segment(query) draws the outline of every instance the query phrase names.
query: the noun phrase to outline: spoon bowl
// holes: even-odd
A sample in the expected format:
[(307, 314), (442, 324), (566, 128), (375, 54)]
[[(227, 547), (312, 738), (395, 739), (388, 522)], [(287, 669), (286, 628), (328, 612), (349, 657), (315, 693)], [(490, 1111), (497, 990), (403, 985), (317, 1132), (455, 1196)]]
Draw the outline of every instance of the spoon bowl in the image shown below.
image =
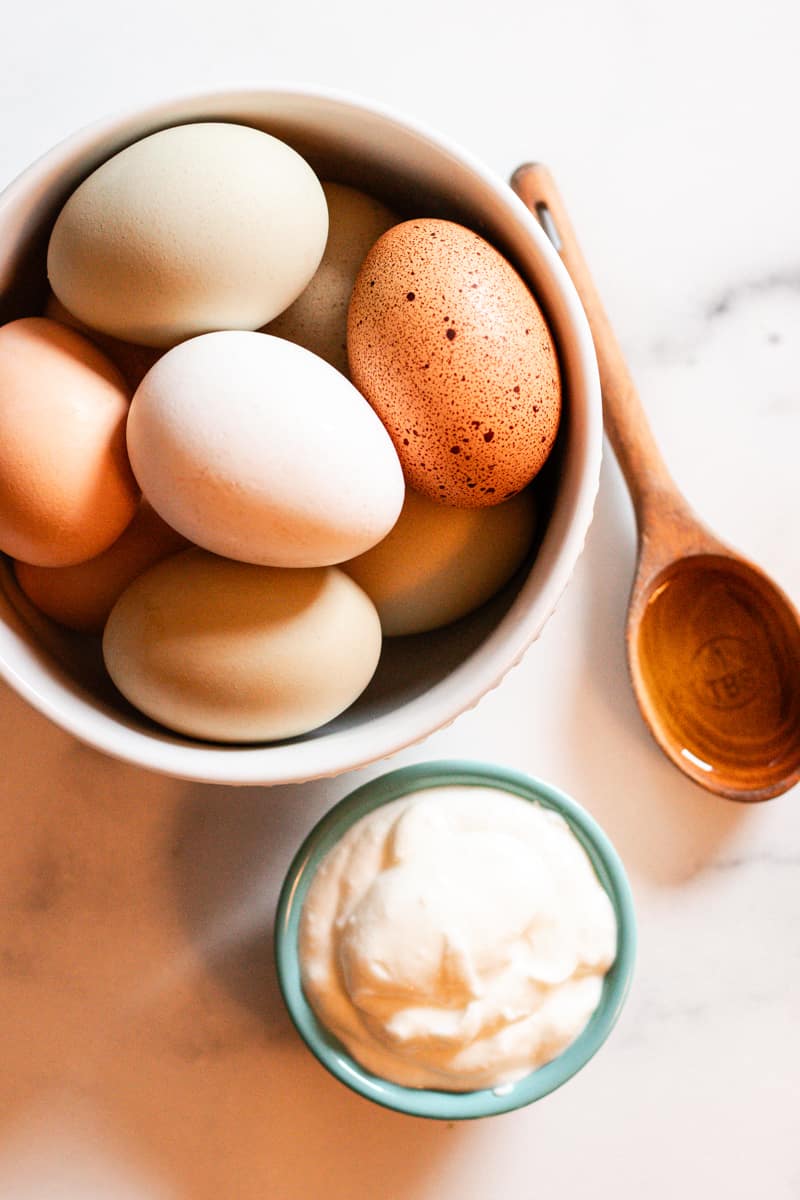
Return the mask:
[(770, 798), (788, 789), (800, 779), (800, 636), (796, 613), (789, 601), (760, 570), (732, 554), (708, 553), (674, 559), (636, 593), (637, 604), (628, 613), (628, 663), (639, 708), (662, 749), (696, 783), (729, 798), (750, 801)]
[(628, 665), (639, 709), (660, 748), (683, 773), (708, 791), (739, 801), (760, 801), (782, 794), (800, 780), (800, 617), (790, 600), (764, 572), (718, 540), (693, 513), (670, 476), (657, 447), (620, 348), (605, 313), (551, 175), (541, 164), (527, 164), (514, 172), (512, 187), (540, 222), (563, 260), (584, 305), (595, 344), (602, 389), (605, 429), (620, 464), (633, 501), (638, 531), (638, 563), (629, 604), (626, 632)]

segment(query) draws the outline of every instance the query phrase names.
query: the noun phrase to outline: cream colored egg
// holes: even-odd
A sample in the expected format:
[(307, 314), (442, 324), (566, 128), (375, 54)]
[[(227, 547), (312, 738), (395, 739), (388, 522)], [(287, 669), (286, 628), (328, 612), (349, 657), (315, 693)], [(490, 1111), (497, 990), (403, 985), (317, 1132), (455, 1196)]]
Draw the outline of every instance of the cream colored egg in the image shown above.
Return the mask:
[(290, 567), (322, 566), (342, 561), (366, 550), (386, 535), (400, 513), (404, 491), (402, 471), (389, 436), (366, 401), (347, 379), (316, 355), (285, 340), (257, 332), (227, 331), (200, 336), (172, 349), (155, 364), (134, 395), (126, 434), (132, 467), (146, 497), (166, 522), (193, 542), (213, 552), (247, 562)]
[(222, 742), (258, 742), (296, 736), (321, 726), (349, 706), (366, 687), (377, 665), (381, 644), (380, 622), (371, 601), (349, 577), (336, 568), (284, 570), (234, 562), (192, 548), (168, 558), (139, 577), (120, 597), (107, 622), (103, 643), (105, 661), (112, 680), (129, 701), (147, 715), (179, 733)]
[(129, 393), (121, 374), (98, 348), (75, 331), (42, 317), (19, 319), (0, 328), (0, 550), (19, 560), (42, 566), (61, 566), (79, 563), (102, 552), (117, 539), (134, 516), (140, 495), (126, 456), (125, 433)]
[(532, 545), (537, 505), (530, 489), (499, 505), (485, 508), (460, 509), (439, 504), (408, 488), (400, 518), (386, 538), (367, 552), (342, 567), (366, 591), (378, 610), (384, 635), (390, 636), (417, 633), (435, 629), (471, 612), (497, 592), (519, 567)]
[(187, 337), (215, 329), (257, 329), (291, 304), (310, 280), (321, 259), (327, 235), (327, 210), (322, 189), (310, 166), (289, 146), (268, 134), (243, 125), (209, 121), (161, 130), (127, 147), (98, 167), (72, 194), (56, 220), (48, 248), (48, 273), (53, 291), (69, 311), (92, 328), (126, 341), (151, 346), (170, 346)]
[(329, 235), (323, 258), (310, 283), (293, 304), (266, 327), (266, 332), (285, 338), (314, 352), (349, 377), (346, 341), (347, 309), (358, 271), (373, 243), (399, 219), (378, 200), (354, 188), (341, 184), (324, 182), (322, 186), (327, 203), (329, 216)]

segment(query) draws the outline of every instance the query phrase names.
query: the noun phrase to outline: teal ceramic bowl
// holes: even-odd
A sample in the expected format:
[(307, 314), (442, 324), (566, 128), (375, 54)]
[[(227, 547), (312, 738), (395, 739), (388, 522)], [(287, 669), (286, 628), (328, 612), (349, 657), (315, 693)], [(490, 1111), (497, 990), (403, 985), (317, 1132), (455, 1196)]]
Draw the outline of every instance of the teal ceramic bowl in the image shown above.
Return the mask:
[[(617, 1020), (630, 986), (636, 950), (636, 926), (631, 890), (619, 856), (597, 823), (572, 799), (548, 783), (504, 767), (467, 761), (444, 760), (419, 764), (392, 771), (358, 788), (328, 812), (309, 834), (291, 864), (281, 892), (276, 916), (275, 950), (278, 979), (288, 1011), (300, 1035), (323, 1066), (354, 1091), (382, 1106), (416, 1116), (447, 1120), (482, 1118), (521, 1108), (554, 1091), (581, 1069), (603, 1044)], [(556, 811), (563, 816), (586, 851), (598, 877), (614, 905), (618, 931), (617, 959), (605, 978), (601, 1001), (584, 1030), (562, 1054), (510, 1086), (467, 1092), (453, 1092), (405, 1087), (372, 1075), (353, 1058), (345, 1047), (318, 1021), (303, 992), (298, 952), (298, 936), (302, 906), (317, 867), (347, 830), (370, 811), (414, 791), (452, 785), (495, 787)]]

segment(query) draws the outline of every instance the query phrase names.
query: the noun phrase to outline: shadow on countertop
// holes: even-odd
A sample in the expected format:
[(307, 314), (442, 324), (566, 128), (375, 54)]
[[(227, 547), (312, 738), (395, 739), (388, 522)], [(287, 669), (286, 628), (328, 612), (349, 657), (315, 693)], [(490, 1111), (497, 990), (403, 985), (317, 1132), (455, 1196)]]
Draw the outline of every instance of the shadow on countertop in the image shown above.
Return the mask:
[[(420, 1120), (384, 1110), (349, 1091), (324, 1070), (302, 1044), (285, 1011), (274, 970), (272, 929), (279, 890), (290, 862), (308, 830), (327, 809), (368, 776), (363, 772), (338, 779), (271, 788), (236, 788), (188, 784), (175, 810), (171, 844), (171, 863), (176, 905), (193, 952), (193, 970), (216, 986), (205, 996), (202, 982), (192, 984), (193, 1000), (170, 1029), (166, 1063), (157, 1063), (159, 1098), (123, 1083), (126, 1119), (147, 1130), (146, 1143), (159, 1142), (157, 1113), (172, 1107), (171, 1090), (184, 1116), (161, 1150), (185, 1188), (202, 1178), (200, 1195), (213, 1194), (212, 1181), (216, 1174), (223, 1189), (231, 1184), (230, 1167), (211, 1163), (210, 1147), (199, 1146), (191, 1126), (215, 1119), (214, 1143), (235, 1154), (252, 1178), (236, 1195), (256, 1197), (256, 1178), (264, 1194), (301, 1198), (324, 1195), (329, 1200), (350, 1200), (355, 1169), (364, 1194), (379, 1195), (390, 1177), (392, 1197), (417, 1195), (422, 1180), (437, 1173), (439, 1157), (463, 1144), (467, 1126)], [(202, 1031), (214, 1008), (229, 1013), (218, 1026), (223, 1035), (218, 1045), (204, 1044)], [(246, 1014), (243, 1027), (236, 1031), (230, 1000)], [(224, 1091), (215, 1097), (214, 1075)]]
[(309, 828), (353, 783), (327, 780), (305, 784), (274, 787), (243, 788), (190, 784), (176, 810), (171, 855), (178, 909), (195, 952), (236, 999), (258, 1018), (268, 1038), (283, 1037), (292, 1029), (277, 986), (274, 968), (272, 927), (279, 889), (289, 864)]

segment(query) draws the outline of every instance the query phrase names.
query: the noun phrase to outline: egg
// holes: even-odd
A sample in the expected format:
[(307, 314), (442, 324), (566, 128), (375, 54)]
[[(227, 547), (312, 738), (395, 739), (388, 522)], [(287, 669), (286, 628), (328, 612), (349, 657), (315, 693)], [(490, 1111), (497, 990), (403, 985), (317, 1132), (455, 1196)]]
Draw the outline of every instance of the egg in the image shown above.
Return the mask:
[(91, 329), (67, 310), (54, 294), (50, 293), (43, 311), (45, 317), (75, 329), (97, 345), (118, 368), (133, 392), (141, 380), (162, 352), (155, 348), (128, 343)]
[(186, 539), (166, 525), (146, 501), (142, 501), (133, 519), (118, 539), (100, 555), (73, 566), (59, 567), (44, 567), (18, 562), (13, 565), (18, 585), (30, 601), (42, 612), (61, 625), (79, 632), (100, 634), (115, 602), (129, 584), (146, 569), (170, 554), (187, 547)]
[(213, 552), (247, 562), (288, 567), (323, 566), (353, 557), (384, 537), (399, 515), (404, 493), (403, 473), (390, 439), (373, 410), (347, 379), (316, 355), (288, 341), (260, 332), (227, 331), (208, 334), (189, 340), (165, 354), (143, 380), (132, 401), (127, 432), (130, 460), (144, 494), (166, 522), (193, 542)]
[(555, 442), (561, 410), (560, 376), (555, 348), (547, 324), (530, 290), (508, 261), (478, 234), (453, 222), (435, 219), (405, 221), (383, 234), (366, 257), (356, 281), (349, 306), (347, 339), (351, 378), (373, 406), (391, 435), (410, 486), (435, 500), (462, 507), (494, 505), (521, 491), (537, 474)]
[(449, 623), (479, 607), (502, 587), (518, 568), (531, 547), (535, 524), (536, 504), (531, 488), (493, 507), (461, 509), (436, 502), (408, 488), (400, 517), (386, 538), (364, 554), (342, 566), (375, 603), (385, 636), (405, 635), (428, 631)]
[(142, 574), (119, 598), (107, 620), (102, 650), (110, 677), (126, 698), (147, 715), (181, 734), (226, 742), (269, 741), (299, 735), (326, 723), (350, 705), (367, 685), (377, 665), (381, 646), (380, 622), (372, 604), (360, 588), (338, 568), (288, 570), (238, 563), (193, 548), (172, 556)]
[(320, 183), (309, 165), (290, 146), (262, 131), (238, 124), (205, 122), (164, 129), (133, 143), (102, 164), (71, 195), (55, 222), (48, 247), (47, 266), (52, 289), (68, 310), (92, 328), (130, 342), (163, 348), (202, 332), (219, 329), (258, 329), (291, 304), (309, 282), (321, 259), (327, 235), (327, 209)]
[(21, 318), (0, 328), (0, 550), (17, 559), (40, 566), (63, 566), (77, 563), (101, 553), (117, 539), (134, 516), (140, 496), (126, 456), (125, 433), (129, 393), (122, 375), (98, 348), (78, 333), (43, 317)]
[(316, 353), (349, 377), (346, 342), (347, 311), (351, 294), (358, 271), (368, 251), (381, 234), (397, 222), (398, 218), (378, 200), (354, 188), (336, 183), (323, 182), (322, 186), (327, 203), (329, 218), (329, 235), (322, 261), (307, 287), (289, 308), (266, 327), (266, 332), (285, 338)]

